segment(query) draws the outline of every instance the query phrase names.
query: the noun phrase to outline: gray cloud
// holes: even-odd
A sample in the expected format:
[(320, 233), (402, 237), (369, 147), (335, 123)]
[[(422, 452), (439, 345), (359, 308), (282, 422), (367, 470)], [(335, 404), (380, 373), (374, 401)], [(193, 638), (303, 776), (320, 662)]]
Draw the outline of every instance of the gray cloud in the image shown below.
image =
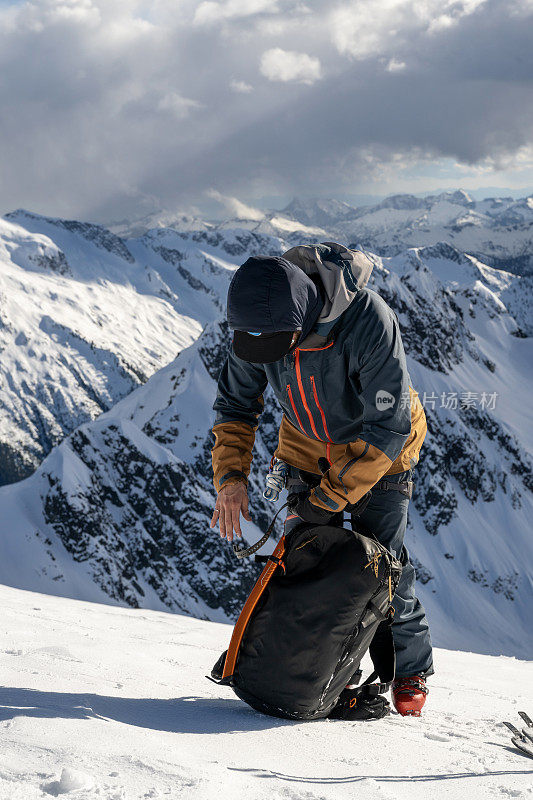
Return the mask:
[[(379, 4), (362, 0), (331, 11), (327, 0), (308, 6), (293, 2), (266, 3), (261, 0), (227, 0), (223, 3), (155, 0), (148, 7), (136, 0), (42, 0), (0, 10), (0, 206), (5, 210), (21, 205), (46, 212), (82, 216), (118, 216), (158, 204), (187, 206), (199, 203), (209, 190), (251, 198), (266, 193), (333, 194), (362, 187), (400, 163), (427, 163), (447, 156), (468, 164), (512, 159), (518, 149), (533, 145), (533, 84), (532, 7), (526, 0), (443, 1), (385, 0)], [(291, 78), (291, 69), (279, 71), (284, 80), (271, 80), (260, 71), (264, 53), (272, 50), (303, 54), (303, 64), (319, 64), (308, 82)]]

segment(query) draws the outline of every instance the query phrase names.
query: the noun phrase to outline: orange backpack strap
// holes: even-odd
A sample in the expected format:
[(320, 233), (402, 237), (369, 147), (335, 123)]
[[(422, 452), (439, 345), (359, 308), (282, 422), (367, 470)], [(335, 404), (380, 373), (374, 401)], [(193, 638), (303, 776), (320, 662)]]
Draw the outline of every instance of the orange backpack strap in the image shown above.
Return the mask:
[(233, 674), (242, 639), (251, 616), (259, 600), (266, 588), (272, 576), (279, 565), (279, 561), (282, 557), (285, 551), (285, 538), (283, 535), (255, 584), (249, 596), (246, 601), (235, 625), (227, 653), (223, 671), (222, 680), (230, 678)]

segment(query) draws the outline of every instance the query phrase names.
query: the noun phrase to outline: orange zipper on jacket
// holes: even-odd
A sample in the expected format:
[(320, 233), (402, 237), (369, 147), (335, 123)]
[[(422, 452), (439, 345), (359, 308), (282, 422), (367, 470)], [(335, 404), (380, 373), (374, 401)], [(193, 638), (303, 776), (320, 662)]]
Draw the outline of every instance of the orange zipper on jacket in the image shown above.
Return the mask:
[[(314, 420), (305, 395), (303, 385), (300, 366), (300, 357), (298, 348), (295, 352), (295, 364), (297, 381), (301, 399), (308, 416), (312, 430), (316, 438), (320, 441), (326, 441), (318, 435)], [(314, 376), (310, 377), (315, 402), (320, 413), (325, 433), (328, 441), (326, 443), (326, 455), (329, 462), (330, 460), (330, 445), (333, 441), (330, 436), (327, 426), (324, 412), (318, 399)], [(290, 403), (302, 432), (307, 435), (303, 426), (295, 405), (290, 385), (287, 383), (287, 391)]]
[(317, 439), (323, 441), (318, 434), (312, 415), (305, 396), (301, 374), (300, 365), (299, 352), (300, 351), (296, 350), (295, 355), (295, 359), (296, 373), (298, 385), (302, 402), (306, 411), (310, 422), (311, 428), (314, 434)]
[(289, 384), (287, 384), (287, 391), (290, 403), (299, 425), (303, 433), (305, 434), (305, 431), (295, 405), (292, 394), (291, 388)]
[(315, 382), (314, 375), (311, 375), (310, 379), (313, 391), (314, 399), (320, 413), (323, 425), (324, 431), (326, 435), (327, 440), (331, 443), (333, 442), (329, 434), (326, 422), (325, 414), (320, 404), (317, 393)]

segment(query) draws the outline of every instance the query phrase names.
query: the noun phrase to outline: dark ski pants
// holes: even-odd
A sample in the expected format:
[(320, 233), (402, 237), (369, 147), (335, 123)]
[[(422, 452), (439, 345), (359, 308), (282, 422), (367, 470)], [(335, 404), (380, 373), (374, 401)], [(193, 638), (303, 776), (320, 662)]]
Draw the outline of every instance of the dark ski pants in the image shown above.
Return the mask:
[[(380, 543), (384, 545), (402, 563), (402, 575), (393, 602), (395, 614), (392, 628), (396, 654), (396, 677), (404, 677), (412, 675), (433, 675), (432, 647), (429, 629), (424, 608), (415, 595), (415, 571), (404, 543), (409, 503), (409, 498), (394, 490), (373, 489), (371, 498), (366, 507), (358, 516), (352, 519), (355, 526), (359, 523), (374, 534)], [(308, 485), (301, 481), (295, 481), (296, 471), (291, 468), (292, 476), (289, 492), (300, 492), (308, 490)], [(391, 483), (411, 480), (411, 470), (399, 474), (386, 476), (386, 480)], [(289, 513), (285, 522), (286, 535), (301, 522), (300, 518)], [(332, 520), (332, 524), (344, 524), (340, 514)]]

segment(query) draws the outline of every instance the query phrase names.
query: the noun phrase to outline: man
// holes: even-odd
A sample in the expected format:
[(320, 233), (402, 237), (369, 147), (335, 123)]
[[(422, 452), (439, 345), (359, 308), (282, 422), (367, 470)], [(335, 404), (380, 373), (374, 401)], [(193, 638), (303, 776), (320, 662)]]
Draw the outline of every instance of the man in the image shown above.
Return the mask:
[(358, 522), (370, 530), (403, 564), (402, 577), (394, 601), (393, 635), (397, 654), (397, 677), (393, 687), (393, 703), (401, 714), (419, 715), (427, 694), (425, 677), (433, 673), (431, 642), (424, 609), (415, 596), (415, 572), (403, 543), (412, 484), (411, 477), (426, 431), (425, 415), (409, 380), (400, 331), (395, 314), (378, 294), (366, 288), (373, 264), (365, 254), (328, 241), (318, 245), (293, 247), (281, 257), (251, 257), (235, 272), (228, 293), (228, 323), (234, 331), (233, 345), (219, 377), (212, 455), (215, 487), (218, 495), (211, 528), (219, 521), (220, 535), (232, 541), (234, 532), (241, 537), (240, 513), (249, 521), (247, 483), (256, 429), (262, 409), (262, 394), (269, 383), (283, 411), (276, 457), (290, 466), (289, 490), (297, 495), (285, 522), (286, 532), (302, 520), (318, 524), (342, 522), (344, 509), (357, 503), (372, 489), (369, 503), (354, 510)]

